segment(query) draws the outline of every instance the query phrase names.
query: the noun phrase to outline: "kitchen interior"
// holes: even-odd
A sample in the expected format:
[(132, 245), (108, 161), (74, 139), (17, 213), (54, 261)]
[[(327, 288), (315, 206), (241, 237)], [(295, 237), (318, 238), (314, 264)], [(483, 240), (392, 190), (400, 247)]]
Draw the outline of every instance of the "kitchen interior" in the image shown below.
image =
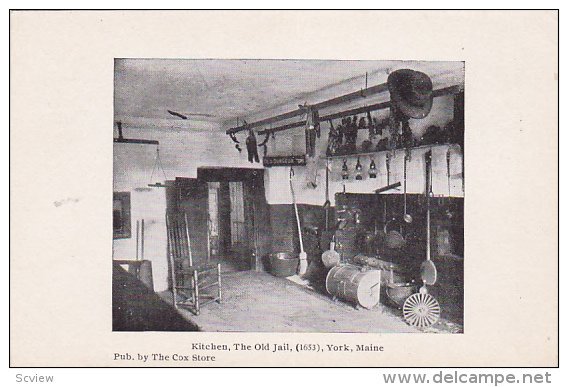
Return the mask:
[(114, 76), (113, 185), (113, 331), (319, 332), (428, 333), (464, 333), (464, 62), (409, 61), (116, 59)]

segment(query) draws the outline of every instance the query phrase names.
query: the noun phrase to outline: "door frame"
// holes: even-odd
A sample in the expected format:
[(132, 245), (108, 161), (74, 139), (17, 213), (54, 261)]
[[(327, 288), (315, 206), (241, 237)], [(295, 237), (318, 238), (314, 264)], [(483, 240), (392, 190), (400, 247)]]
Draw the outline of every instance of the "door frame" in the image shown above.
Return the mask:
[[(268, 254), (270, 249), (271, 227), (266, 221), (270, 219), (269, 214), (269, 209), (265, 194), (264, 183), (264, 169), (258, 168), (207, 167), (197, 167), (197, 179), (207, 182), (243, 182), (243, 196), (245, 208), (245, 225), (248, 237), (252, 237), (250, 244), (252, 255), (250, 263), (250, 269), (257, 271), (264, 271), (263, 259)], [(258, 219), (264, 219), (262, 222), (256, 221)]]

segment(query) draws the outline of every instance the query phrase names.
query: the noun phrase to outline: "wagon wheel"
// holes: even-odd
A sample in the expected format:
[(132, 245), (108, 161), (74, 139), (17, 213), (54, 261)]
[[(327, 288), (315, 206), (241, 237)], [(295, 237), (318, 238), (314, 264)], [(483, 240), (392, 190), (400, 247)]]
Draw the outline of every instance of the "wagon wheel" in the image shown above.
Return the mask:
[(403, 312), (404, 318), (409, 325), (415, 326), (421, 328), (429, 327), (431, 325), (437, 322), (440, 316), (440, 306), (437, 300), (429, 294), (421, 292), (413, 294), (406, 299), (403, 306)]

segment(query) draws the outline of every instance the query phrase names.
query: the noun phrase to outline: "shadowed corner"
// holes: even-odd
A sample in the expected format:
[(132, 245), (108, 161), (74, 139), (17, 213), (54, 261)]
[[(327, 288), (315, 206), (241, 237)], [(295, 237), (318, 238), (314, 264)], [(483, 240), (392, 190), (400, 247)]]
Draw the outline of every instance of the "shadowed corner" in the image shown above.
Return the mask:
[(184, 319), (172, 306), (161, 299), (161, 298), (134, 276), (125, 271), (120, 265), (113, 264), (113, 331), (197, 331), (200, 329), (194, 324)]

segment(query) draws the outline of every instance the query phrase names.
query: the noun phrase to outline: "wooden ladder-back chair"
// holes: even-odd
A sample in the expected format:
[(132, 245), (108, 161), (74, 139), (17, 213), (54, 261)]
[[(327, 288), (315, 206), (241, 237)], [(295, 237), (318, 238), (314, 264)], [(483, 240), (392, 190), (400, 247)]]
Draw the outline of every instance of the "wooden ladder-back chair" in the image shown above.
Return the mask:
[(201, 307), (212, 302), (221, 303), (221, 270), (220, 263), (202, 262), (195, 263), (192, 255), (191, 244), (187, 215), (168, 211), (166, 215), (166, 219), (168, 242), (168, 252), (170, 263), (173, 297), (173, 302), (176, 309), (185, 308), (189, 310), (195, 315), (199, 315)]

